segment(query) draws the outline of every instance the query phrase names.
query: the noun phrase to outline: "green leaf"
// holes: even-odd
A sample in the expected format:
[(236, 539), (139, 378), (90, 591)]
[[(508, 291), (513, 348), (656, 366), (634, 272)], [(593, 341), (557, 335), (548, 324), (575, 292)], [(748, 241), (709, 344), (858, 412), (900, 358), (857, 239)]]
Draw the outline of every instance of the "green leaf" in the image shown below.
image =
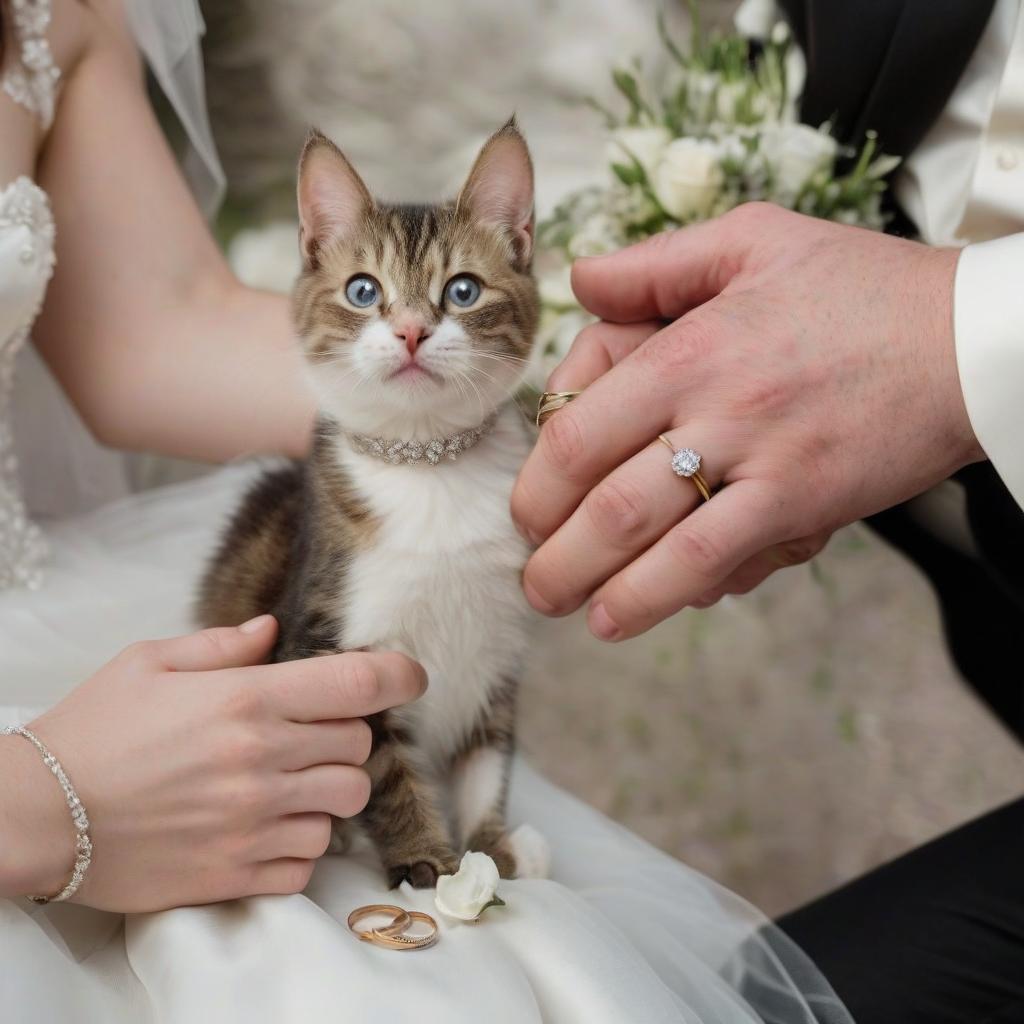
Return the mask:
[(487, 910), (492, 907), (505, 907), (507, 903), (495, 894), (491, 900), (481, 908), (478, 918)]
[(629, 186), (642, 183), (644, 179), (644, 175), (641, 168), (639, 171), (637, 167), (613, 162), (611, 165), (611, 169), (616, 176), (624, 185)]
[(657, 16), (657, 27), (658, 33), (662, 42), (668, 51), (678, 64), (684, 68), (688, 68), (689, 62), (686, 57), (681, 51), (669, 33), (666, 21), (664, 7), (659, 9)]
[(631, 124), (638, 124), (640, 120), (640, 113), (646, 114), (654, 120), (654, 114), (641, 95), (639, 85), (635, 76), (624, 69), (615, 69), (613, 73), (613, 82), (631, 106), (629, 120)]

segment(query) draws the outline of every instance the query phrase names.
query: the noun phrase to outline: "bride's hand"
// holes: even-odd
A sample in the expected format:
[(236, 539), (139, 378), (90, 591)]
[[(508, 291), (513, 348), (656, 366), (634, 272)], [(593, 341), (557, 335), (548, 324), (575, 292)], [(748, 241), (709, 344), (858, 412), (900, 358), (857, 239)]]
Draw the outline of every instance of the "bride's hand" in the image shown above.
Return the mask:
[[(589, 628), (606, 641), (634, 637), (686, 605), (707, 606), (725, 593), (743, 593), (776, 569), (812, 558), (836, 528), (910, 498), (983, 456), (969, 423), (959, 383), (953, 337), (952, 292), (958, 253), (805, 217), (763, 204), (749, 204), (713, 221), (661, 235), (612, 255), (576, 262), (573, 285), (582, 304), (605, 321), (583, 332), (548, 387), (587, 392), (548, 420), (513, 494), (513, 515), (538, 548), (525, 570), (524, 587), (533, 606), (549, 614), (567, 614), (590, 597)], [(703, 505), (694, 484), (672, 474), (669, 452), (655, 439), (665, 432), (674, 448), (693, 447), (704, 459), (700, 472), (721, 492)]]
[[(30, 726), (63, 764), (89, 813), (94, 850), (93, 861), (74, 901), (114, 912), (139, 912), (265, 893), (294, 893), (303, 889), (330, 839), (330, 815), (349, 817), (361, 811), (369, 798), (369, 777), (361, 767), (370, 752), (371, 734), (363, 716), (416, 699), (427, 685), (422, 668), (399, 653), (351, 653), (264, 666), (277, 631), (273, 618), (267, 615), (240, 627), (212, 629), (182, 637), (132, 645)], [(37, 753), (21, 736), (0, 739), (11, 782), (0, 806), (4, 829), (6, 890), (22, 882), (6, 895), (56, 892), (66, 883), (73, 860), (73, 829), (61, 792)], [(21, 806), (7, 806), (8, 799), (21, 799)]]

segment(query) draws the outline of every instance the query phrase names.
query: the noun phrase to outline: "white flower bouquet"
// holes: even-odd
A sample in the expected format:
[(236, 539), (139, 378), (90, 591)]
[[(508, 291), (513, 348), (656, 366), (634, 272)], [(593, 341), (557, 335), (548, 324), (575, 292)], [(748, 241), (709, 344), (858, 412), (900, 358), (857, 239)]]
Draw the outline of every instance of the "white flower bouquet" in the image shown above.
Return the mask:
[(643, 81), (639, 68), (613, 71), (614, 82), (626, 105), (623, 115), (592, 102), (607, 122), (609, 183), (571, 193), (538, 228), (540, 285), (543, 304), (540, 345), (546, 368), (563, 356), (572, 339), (590, 318), (577, 304), (568, 284), (572, 259), (611, 252), (656, 233), (717, 216), (747, 201), (766, 200), (809, 215), (876, 229), (884, 226), (881, 198), (898, 159), (876, 153), (876, 140), (870, 134), (859, 154), (838, 146), (828, 122), (817, 128), (799, 123), (797, 110), (803, 75), (803, 61), (786, 24), (780, 21), (757, 48), (740, 32), (701, 34), (695, 3), (690, 3), (694, 27), (688, 54), (669, 35), (663, 17), (658, 18), (658, 31), (671, 59), (671, 70), (659, 87)]

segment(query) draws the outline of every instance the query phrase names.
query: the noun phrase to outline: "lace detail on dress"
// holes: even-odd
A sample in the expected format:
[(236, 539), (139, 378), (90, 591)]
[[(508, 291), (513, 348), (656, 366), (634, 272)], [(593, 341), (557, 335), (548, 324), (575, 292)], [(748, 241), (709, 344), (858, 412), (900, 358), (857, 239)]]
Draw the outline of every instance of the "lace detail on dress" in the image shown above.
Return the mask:
[(11, 4), (14, 34), (19, 43), (19, 65), (12, 68), (3, 78), (2, 87), (14, 101), (24, 106), (39, 118), (45, 131), (52, 125), (60, 71), (54, 61), (45, 33), (51, 19), (51, 0), (12, 0)]
[(46, 286), (54, 268), (54, 222), (46, 194), (27, 177), (22, 176), (0, 191), (0, 305), (0, 315), (8, 314), (0, 323), (0, 589), (14, 584), (37, 588), (42, 580), (40, 565), (47, 552), (47, 546), (37, 526), (29, 520), (20, 491), (10, 420), (15, 360), (40, 309)]

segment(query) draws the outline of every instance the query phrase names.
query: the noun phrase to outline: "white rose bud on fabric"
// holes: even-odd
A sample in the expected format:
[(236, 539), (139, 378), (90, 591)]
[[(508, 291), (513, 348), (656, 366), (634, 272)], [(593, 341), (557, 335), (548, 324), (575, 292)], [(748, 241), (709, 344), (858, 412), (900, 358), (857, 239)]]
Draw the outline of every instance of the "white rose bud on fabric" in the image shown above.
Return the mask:
[(673, 141), (666, 149), (652, 179), (653, 187), (659, 201), (667, 212), (678, 221), (706, 216), (713, 205), (724, 181), (724, 175), (720, 164), (721, 154), (718, 145), (710, 140), (682, 138)]
[(830, 169), (835, 158), (837, 150), (837, 142), (825, 132), (800, 123), (788, 123), (780, 126), (778, 131), (764, 136), (765, 154), (775, 171), (777, 192), (782, 196), (795, 197), (812, 176), (818, 171)]
[(671, 135), (665, 126), (646, 126), (648, 127), (626, 126), (610, 131), (606, 152), (608, 163), (631, 164), (631, 157), (635, 157), (649, 177), (660, 160), (663, 152), (671, 140)]
[(446, 916), (465, 921), (476, 920), (487, 907), (494, 905), (504, 906), (504, 902), (496, 896), (496, 888), (499, 881), (499, 872), (492, 858), (483, 853), (470, 851), (463, 856), (458, 873), (437, 878), (435, 901), (438, 910)]

